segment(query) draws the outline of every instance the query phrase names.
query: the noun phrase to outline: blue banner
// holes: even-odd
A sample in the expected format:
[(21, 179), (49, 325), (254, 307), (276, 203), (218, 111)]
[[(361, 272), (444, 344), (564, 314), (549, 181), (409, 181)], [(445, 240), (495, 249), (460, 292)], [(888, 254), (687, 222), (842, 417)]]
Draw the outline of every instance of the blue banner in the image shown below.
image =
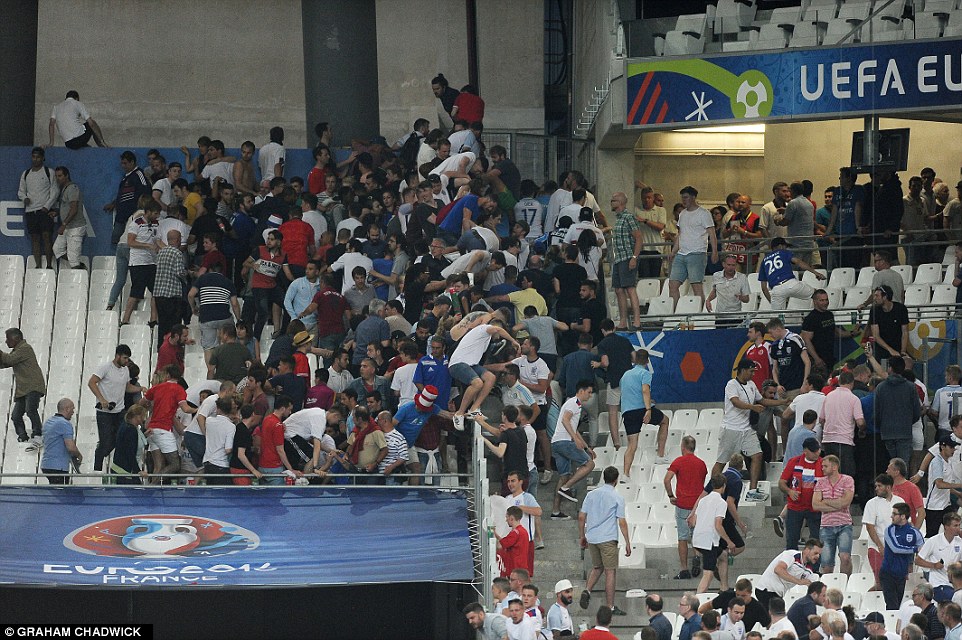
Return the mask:
[[(650, 356), (649, 368), (653, 371), (652, 396), (655, 401), (664, 404), (717, 403), (723, 401), (724, 387), (733, 376), (734, 368), (750, 346), (744, 328), (726, 329), (680, 330), (627, 333), (623, 334), (637, 347), (646, 349)], [(910, 322), (908, 353), (916, 360), (915, 373), (922, 379), (924, 368), (922, 362), (922, 337), (955, 339), (956, 325), (954, 321), (939, 321)], [(944, 369), (950, 364), (956, 364), (955, 352), (951, 345), (937, 342), (929, 345), (927, 386), (933, 390), (945, 386)], [(860, 344), (850, 338), (840, 339), (837, 345), (838, 364), (845, 361), (865, 362), (865, 356)]]
[[(115, 247), (109, 244), (113, 215), (103, 211), (103, 206), (116, 198), (119, 183), (124, 174), (120, 166), (120, 154), (128, 149), (134, 152), (142, 169), (146, 167), (146, 148), (89, 148), (70, 150), (63, 147), (52, 147), (46, 150), (46, 165), (52, 170), (59, 165), (70, 169), (71, 179), (81, 188), (88, 226), (83, 252), (89, 257), (115, 254)], [(31, 249), (30, 239), (25, 230), (23, 205), (17, 195), (20, 178), (30, 165), (30, 147), (0, 147), (0, 254), (30, 255)], [(310, 150), (287, 148), (284, 173), (289, 177), (299, 176), (305, 179), (315, 163)], [(184, 162), (184, 155), (179, 149), (158, 148), (168, 162)], [(227, 149), (227, 154), (240, 157), (240, 149)], [(192, 148), (192, 155), (196, 157), (198, 151)], [(339, 156), (347, 156), (348, 151), (342, 151)], [(253, 161), (257, 167), (257, 152)], [(193, 177), (185, 175), (190, 183)]]
[(105, 488), (0, 487), (0, 583), (116, 587), (314, 585), (432, 581), (471, 581), (473, 574), (466, 496), (459, 490), (392, 488), (339, 488), (317, 487), (252, 489), (240, 488)]
[(695, 58), (662, 57), (626, 60), (625, 75), (627, 81), (625, 122), (628, 127), (660, 128), (787, 120), (803, 121), (856, 116), (862, 114), (902, 113), (962, 107), (962, 38), (911, 42), (856, 45), (714, 55)]

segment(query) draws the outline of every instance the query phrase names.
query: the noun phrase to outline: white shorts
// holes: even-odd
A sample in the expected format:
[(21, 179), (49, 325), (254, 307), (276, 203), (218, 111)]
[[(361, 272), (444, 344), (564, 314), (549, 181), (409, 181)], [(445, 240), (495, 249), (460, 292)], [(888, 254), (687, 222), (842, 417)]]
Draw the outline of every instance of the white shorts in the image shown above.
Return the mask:
[(152, 428), (148, 436), (148, 451), (154, 451), (159, 449), (164, 454), (177, 452), (178, 448), (177, 440), (172, 431), (162, 429)]
[(913, 424), (912, 431), (912, 447), (913, 451), (922, 451), (924, 448), (924, 438), (922, 421), (920, 420)]
[(810, 299), (814, 293), (814, 289), (809, 285), (796, 279), (792, 279), (778, 285), (771, 289), (771, 305), (773, 310), (786, 310), (789, 298)]
[(748, 457), (761, 453), (761, 448), (756, 431), (753, 428), (746, 431), (740, 431), (729, 429), (722, 429), (719, 440), (719, 447), (716, 462), (721, 463), (728, 463), (731, 457), (735, 453), (741, 453)]
[(621, 399), (621, 387), (614, 388), (613, 389), (609, 383), (607, 386), (606, 405), (611, 406), (620, 407)]

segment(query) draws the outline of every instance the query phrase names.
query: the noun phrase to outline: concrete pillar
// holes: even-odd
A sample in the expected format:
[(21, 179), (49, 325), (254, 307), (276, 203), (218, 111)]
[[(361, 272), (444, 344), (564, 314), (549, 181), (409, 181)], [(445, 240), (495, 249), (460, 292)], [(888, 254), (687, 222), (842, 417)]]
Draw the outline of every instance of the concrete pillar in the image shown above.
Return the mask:
[(634, 205), (635, 156), (633, 148), (617, 148), (613, 149), (600, 149), (596, 150), (597, 158), (597, 191), (595, 195), (602, 209), (607, 215), (609, 224), (614, 225), (614, 219), (610, 214), (610, 197), (614, 192), (622, 191), (627, 195), (629, 211)]

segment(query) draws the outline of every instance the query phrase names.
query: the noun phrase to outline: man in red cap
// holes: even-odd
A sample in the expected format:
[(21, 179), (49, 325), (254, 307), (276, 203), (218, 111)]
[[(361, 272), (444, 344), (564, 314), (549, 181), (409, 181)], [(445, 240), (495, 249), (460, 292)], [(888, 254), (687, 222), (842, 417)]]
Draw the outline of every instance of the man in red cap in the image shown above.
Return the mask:
[[(394, 416), (394, 426), (405, 438), (411, 449), (409, 453), (409, 472), (415, 474), (425, 472), (427, 475), (441, 473), (440, 443), (441, 445), (440, 430), (448, 427), (443, 422), (453, 425), (450, 421), (452, 414), (447, 411), (442, 411), (435, 403), (439, 391), (434, 385), (426, 385), (415, 397), (413, 402), (406, 403), (400, 406)], [(419, 484), (419, 478), (410, 478), (410, 485)]]

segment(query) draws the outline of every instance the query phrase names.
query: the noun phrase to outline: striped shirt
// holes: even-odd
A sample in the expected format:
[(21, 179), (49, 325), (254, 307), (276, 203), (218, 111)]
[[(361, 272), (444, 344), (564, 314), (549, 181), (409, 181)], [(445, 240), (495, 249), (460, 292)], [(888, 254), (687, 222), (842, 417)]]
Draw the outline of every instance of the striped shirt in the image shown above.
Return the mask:
[[(821, 492), (823, 501), (829, 499), (834, 500), (842, 498), (846, 492), (854, 492), (854, 480), (850, 475), (840, 474), (834, 485), (827, 477), (821, 477), (816, 482), (814, 491)], [(848, 507), (845, 508), (821, 513), (821, 527), (830, 527), (852, 525), (853, 521)]]
[(233, 283), (224, 276), (216, 272), (209, 272), (198, 278), (194, 285), (199, 294), (199, 319), (201, 323), (231, 319), (231, 299), (235, 294)]
[(388, 451), (381, 463), (378, 466), (378, 471), (383, 473), (385, 469), (399, 460), (408, 460), (408, 451), (409, 447), (405, 438), (398, 429), (394, 429), (389, 432), (384, 433)]

